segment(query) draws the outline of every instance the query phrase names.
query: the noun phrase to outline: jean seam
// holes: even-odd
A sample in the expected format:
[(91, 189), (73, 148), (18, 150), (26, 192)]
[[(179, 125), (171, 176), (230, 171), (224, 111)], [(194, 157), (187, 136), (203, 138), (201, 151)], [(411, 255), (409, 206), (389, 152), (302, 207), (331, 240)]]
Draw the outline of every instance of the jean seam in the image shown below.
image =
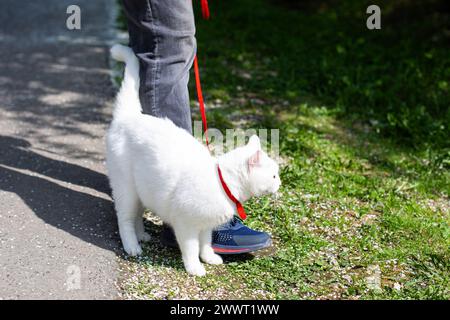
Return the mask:
[(154, 40), (155, 47), (154, 50), (154, 58), (155, 62), (153, 70), (152, 78), (153, 96), (153, 100), (151, 106), (153, 115), (156, 117), (160, 117), (160, 113), (156, 107), (157, 95), (157, 82), (160, 78), (159, 72), (160, 74), (159, 59), (158, 52), (159, 40), (157, 35), (155, 31), (155, 21), (154, 8), (152, 8), (150, 0), (147, 0), (147, 4), (150, 12), (150, 16), (151, 30)]

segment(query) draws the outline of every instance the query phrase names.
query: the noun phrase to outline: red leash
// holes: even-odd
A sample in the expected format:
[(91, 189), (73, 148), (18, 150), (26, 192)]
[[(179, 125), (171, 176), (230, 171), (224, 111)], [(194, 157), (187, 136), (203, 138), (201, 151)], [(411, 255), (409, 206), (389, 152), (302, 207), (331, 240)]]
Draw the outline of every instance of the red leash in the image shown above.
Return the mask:
[[(208, 126), (207, 128), (207, 123), (205, 107), (201, 86), (197, 54), (194, 58), (194, 69), (196, 85), (197, 94), (202, 121), (203, 127), (203, 131), (208, 149), (209, 149), (209, 140), (207, 134)], [(245, 211), (241, 203), (234, 196), (231, 192), (224, 180), (219, 166), (218, 164), (217, 168), (220, 181), (225, 192), (229, 198), (236, 206), (237, 212), (241, 219), (245, 220), (247, 216)], [(201, 0), (202, 15), (204, 19), (209, 19), (210, 15), (208, 4), (207, 0)]]
[(194, 59), (194, 69), (196, 85), (198, 101), (203, 125), (203, 134), (204, 132), (207, 147), (209, 148), (209, 141), (207, 133), (208, 127), (207, 128), (207, 123), (205, 107), (202, 91), (201, 87), (199, 71), (197, 54)]
[[(203, 131), (208, 149), (209, 149), (209, 140), (207, 134), (207, 129), (208, 131), (207, 124), (205, 106), (201, 87), (197, 54), (194, 58), (194, 69), (196, 85), (197, 94), (199, 105), (202, 120), (203, 126)], [(210, 13), (208, 4), (208, 0), (201, 0), (201, 5), (202, 15), (204, 19), (209, 19)]]
[(209, 19), (210, 15), (210, 13), (208, 5), (208, 1), (206, 0), (201, 0), (201, 4), (202, 14), (204, 19)]

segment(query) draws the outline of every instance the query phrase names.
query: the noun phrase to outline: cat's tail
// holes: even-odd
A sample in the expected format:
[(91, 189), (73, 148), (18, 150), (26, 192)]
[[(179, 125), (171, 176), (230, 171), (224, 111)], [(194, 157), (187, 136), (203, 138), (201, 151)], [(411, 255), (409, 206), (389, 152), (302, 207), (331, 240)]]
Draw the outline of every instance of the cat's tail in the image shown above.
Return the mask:
[(114, 115), (114, 119), (118, 119), (125, 116), (142, 112), (142, 109), (139, 98), (139, 84), (140, 80), (139, 75), (139, 62), (132, 49), (126, 46), (114, 44), (110, 50), (111, 56), (116, 60), (126, 63), (124, 77), (119, 91), (116, 97)]

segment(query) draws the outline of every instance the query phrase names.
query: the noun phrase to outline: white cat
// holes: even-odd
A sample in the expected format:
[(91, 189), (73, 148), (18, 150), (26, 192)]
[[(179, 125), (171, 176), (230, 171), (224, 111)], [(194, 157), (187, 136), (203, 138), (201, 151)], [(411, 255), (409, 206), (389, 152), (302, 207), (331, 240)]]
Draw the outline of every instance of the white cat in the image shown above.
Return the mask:
[(278, 173), (278, 165), (261, 150), (260, 142), (258, 136), (252, 136), (247, 144), (217, 158), (212, 157), (206, 147), (187, 132), (173, 124), (169, 119), (161, 119), (142, 113), (139, 97), (139, 66), (137, 58), (129, 47), (114, 45), (110, 51), (114, 59), (126, 62), (125, 74), (120, 90), (117, 94), (113, 119), (107, 134), (107, 167), (117, 214), (120, 235), (125, 251), (132, 256), (141, 254), (142, 250), (139, 241), (148, 241), (151, 237), (144, 231), (143, 218), (143, 208), (147, 208), (173, 227), (182, 255), (185, 268), (189, 274), (200, 276), (205, 275), (205, 269), (201, 263), (199, 257), (206, 263), (221, 264), (223, 259), (214, 252), (211, 246), (211, 235), (214, 228), (230, 220), (236, 211), (236, 206), (225, 193), (218, 176), (217, 166), (219, 165), (224, 179), (235, 198), (242, 202), (254, 196), (276, 192), (281, 183)]

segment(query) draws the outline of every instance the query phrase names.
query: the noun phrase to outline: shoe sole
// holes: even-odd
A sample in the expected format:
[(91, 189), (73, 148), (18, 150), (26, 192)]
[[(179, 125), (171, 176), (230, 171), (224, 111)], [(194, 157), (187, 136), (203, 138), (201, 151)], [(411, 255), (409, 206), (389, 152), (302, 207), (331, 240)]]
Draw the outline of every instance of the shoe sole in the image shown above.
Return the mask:
[(269, 239), (264, 243), (258, 244), (252, 246), (240, 247), (233, 247), (227, 246), (213, 245), (212, 247), (215, 253), (217, 254), (224, 255), (228, 255), (239, 254), (248, 253), (264, 249), (272, 245), (272, 241), (273, 240)]

